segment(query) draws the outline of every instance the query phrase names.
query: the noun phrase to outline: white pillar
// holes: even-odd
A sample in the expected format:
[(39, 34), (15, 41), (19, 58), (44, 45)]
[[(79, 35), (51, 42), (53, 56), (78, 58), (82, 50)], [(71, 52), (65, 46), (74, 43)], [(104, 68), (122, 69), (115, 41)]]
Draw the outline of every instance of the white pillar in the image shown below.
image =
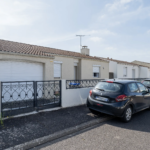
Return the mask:
[(0, 83), (0, 119), (1, 117), (1, 110), (2, 98), (1, 99), (2, 95), (1, 90), (2, 92), (1, 87), (1, 81)]
[(62, 79), (64, 80), (61, 80), (61, 107), (64, 107), (65, 98), (66, 90), (66, 80)]

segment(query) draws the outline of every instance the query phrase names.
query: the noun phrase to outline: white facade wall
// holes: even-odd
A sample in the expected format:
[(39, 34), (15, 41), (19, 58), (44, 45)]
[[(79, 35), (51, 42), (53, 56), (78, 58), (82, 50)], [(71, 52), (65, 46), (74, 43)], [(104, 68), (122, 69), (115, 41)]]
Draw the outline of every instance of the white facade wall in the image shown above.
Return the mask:
[(149, 78), (150, 76), (149, 72), (150, 74), (150, 72), (148, 68), (146, 67), (140, 67), (140, 78)]
[(92, 88), (93, 89), (92, 87), (88, 88), (84, 88), (70, 89), (66, 89), (66, 80), (62, 80), (62, 85), (61, 83), (62, 87), (62, 100), (61, 98), (62, 102), (62, 105), (61, 105), (63, 108), (68, 107), (76, 106), (84, 104), (86, 104), (87, 96), (88, 98), (89, 92)]
[(117, 78), (117, 62), (111, 61), (109, 61), (109, 72), (113, 72), (114, 74), (114, 78)]
[[(132, 78), (132, 69), (135, 69), (135, 78), (139, 78), (139, 67), (137, 66), (122, 64), (117, 64), (117, 78)], [(127, 68), (127, 76), (124, 76), (124, 73), (123, 75), (124, 71), (123, 70), (126, 66)]]

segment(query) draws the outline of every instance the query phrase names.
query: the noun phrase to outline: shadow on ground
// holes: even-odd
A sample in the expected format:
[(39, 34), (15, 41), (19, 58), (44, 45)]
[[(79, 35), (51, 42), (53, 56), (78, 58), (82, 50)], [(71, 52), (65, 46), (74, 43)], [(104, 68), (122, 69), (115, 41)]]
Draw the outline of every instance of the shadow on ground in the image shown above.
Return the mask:
[(59, 139), (53, 141), (36, 147), (31, 149), (32, 150), (37, 150), (41, 148), (43, 148), (56, 143), (77, 135), (81, 134), (85, 132), (93, 129), (96, 128), (100, 127), (104, 125), (109, 125), (111, 129), (111, 125), (112, 126), (119, 128), (138, 131), (144, 132), (148, 132), (149, 134), (150, 130), (150, 110), (145, 110), (143, 111), (142, 111), (133, 115), (133, 117), (131, 121), (127, 123), (122, 122), (121, 119), (117, 118), (115, 118), (111, 120), (104, 122), (89, 128), (78, 132), (71, 135), (66, 136)]

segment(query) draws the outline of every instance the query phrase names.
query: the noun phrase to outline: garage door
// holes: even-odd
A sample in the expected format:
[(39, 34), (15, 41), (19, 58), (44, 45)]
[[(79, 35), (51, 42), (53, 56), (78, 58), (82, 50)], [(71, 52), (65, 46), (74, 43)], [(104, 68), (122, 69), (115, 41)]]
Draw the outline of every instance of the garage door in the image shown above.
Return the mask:
[(43, 80), (43, 64), (41, 63), (32, 63), (28, 62), (14, 61), (0, 61), (0, 81), (34, 81)]

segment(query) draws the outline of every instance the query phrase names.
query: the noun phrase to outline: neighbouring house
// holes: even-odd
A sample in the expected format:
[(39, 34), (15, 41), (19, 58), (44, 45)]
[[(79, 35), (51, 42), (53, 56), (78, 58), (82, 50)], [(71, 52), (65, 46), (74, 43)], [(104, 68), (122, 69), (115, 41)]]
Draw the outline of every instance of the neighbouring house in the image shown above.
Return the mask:
[(110, 58), (105, 58), (99, 57), (102, 59), (109, 61), (109, 78), (149, 78), (150, 76), (150, 65), (149, 67), (142, 64), (137, 64), (132, 62), (132, 63), (130, 62), (118, 60)]
[[(150, 67), (150, 63), (140, 61), (134, 60), (136, 61), (131, 62), (137, 64), (138, 65), (142, 65), (147, 67), (150, 68)], [(150, 78), (150, 69), (149, 70), (149, 77), (147, 78)]]
[(43, 80), (66, 79), (70, 80), (77, 79), (92, 79), (109, 78), (109, 61), (100, 58), (96, 58), (89, 55), (90, 54), (89, 49), (85, 46), (82, 48), (81, 53), (68, 51), (52, 48), (46, 47), (27, 44), (9, 41), (4, 40), (0, 40), (0, 81), (34, 81)]

